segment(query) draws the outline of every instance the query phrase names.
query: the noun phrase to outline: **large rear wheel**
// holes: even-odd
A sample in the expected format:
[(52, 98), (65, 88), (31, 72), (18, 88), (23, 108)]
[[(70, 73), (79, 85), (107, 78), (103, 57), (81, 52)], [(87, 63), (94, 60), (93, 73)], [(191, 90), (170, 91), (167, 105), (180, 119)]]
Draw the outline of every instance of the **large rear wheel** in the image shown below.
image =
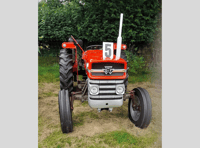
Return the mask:
[(72, 54), (72, 50), (70, 49), (61, 49), (60, 52), (60, 57), (59, 55), (60, 62), (59, 60), (60, 70), (60, 87), (61, 91), (63, 89), (67, 90), (68, 88), (68, 91), (70, 94), (73, 89), (73, 65)]

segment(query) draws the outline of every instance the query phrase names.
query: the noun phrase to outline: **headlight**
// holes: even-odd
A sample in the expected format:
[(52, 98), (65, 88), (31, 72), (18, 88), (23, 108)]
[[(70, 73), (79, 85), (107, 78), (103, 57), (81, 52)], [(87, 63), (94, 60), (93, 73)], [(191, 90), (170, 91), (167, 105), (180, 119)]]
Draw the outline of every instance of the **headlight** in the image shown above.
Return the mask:
[(125, 89), (124, 85), (117, 85), (116, 88), (116, 94), (124, 94), (125, 90)]
[(90, 85), (89, 90), (91, 95), (95, 95), (99, 94), (99, 87), (96, 85)]

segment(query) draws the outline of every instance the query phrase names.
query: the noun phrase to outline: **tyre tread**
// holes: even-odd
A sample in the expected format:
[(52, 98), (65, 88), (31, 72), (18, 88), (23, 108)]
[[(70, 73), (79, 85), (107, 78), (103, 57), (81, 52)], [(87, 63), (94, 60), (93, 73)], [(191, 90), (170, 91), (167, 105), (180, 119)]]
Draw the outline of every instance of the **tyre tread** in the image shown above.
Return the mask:
[(72, 61), (73, 63), (72, 57), (71, 50), (67, 49), (61, 49), (60, 52), (60, 57), (59, 55), (60, 62), (59, 60), (60, 70), (60, 88), (61, 90), (66, 89), (64, 90), (68, 89), (69, 93), (70, 94), (73, 89), (73, 65)]

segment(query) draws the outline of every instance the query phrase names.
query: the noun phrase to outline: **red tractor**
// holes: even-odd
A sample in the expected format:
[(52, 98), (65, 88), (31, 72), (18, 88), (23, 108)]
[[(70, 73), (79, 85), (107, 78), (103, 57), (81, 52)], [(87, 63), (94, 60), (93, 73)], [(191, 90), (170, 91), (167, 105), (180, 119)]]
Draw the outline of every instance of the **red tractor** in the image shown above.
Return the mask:
[[(151, 119), (152, 113), (152, 109), (151, 100), (149, 95), (147, 91), (143, 88), (138, 87), (129, 92), (126, 92), (127, 88), (128, 80), (128, 75), (127, 58), (125, 52), (127, 46), (124, 44), (120, 44), (122, 43), (121, 32), (122, 26), (123, 14), (121, 14), (120, 19), (119, 32), (119, 36), (117, 39), (117, 43), (107, 42), (103, 42), (103, 45), (93, 45), (86, 47), (85, 52), (82, 48), (82, 40), (75, 40), (73, 36), (69, 37), (69, 42), (63, 42), (62, 45), (63, 49), (60, 50), (60, 63), (59, 61), (60, 68), (60, 89), (58, 98), (59, 102), (59, 108), (61, 127), (63, 133), (68, 133), (73, 131), (72, 113), (73, 109), (73, 101), (75, 100), (88, 101), (89, 106), (92, 108), (97, 108), (98, 112), (101, 112), (101, 110), (107, 110), (111, 112), (114, 107), (119, 107), (123, 105), (123, 101), (129, 98), (128, 108), (128, 112), (130, 121), (140, 128), (146, 128), (149, 124)], [(77, 52), (78, 46), (82, 51), (82, 58), (78, 61), (77, 54), (79, 53)], [(82, 75), (82, 81), (78, 80), (78, 75)], [(74, 82), (78, 82), (76, 86), (74, 86)]]

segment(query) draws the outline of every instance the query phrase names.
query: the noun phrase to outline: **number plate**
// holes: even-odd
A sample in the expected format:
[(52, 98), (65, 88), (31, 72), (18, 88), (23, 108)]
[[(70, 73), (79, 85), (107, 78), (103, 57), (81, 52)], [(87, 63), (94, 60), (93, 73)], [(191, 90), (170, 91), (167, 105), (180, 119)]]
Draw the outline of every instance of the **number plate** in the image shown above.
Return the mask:
[(113, 59), (113, 42), (103, 42), (103, 61), (106, 57), (107, 58)]

